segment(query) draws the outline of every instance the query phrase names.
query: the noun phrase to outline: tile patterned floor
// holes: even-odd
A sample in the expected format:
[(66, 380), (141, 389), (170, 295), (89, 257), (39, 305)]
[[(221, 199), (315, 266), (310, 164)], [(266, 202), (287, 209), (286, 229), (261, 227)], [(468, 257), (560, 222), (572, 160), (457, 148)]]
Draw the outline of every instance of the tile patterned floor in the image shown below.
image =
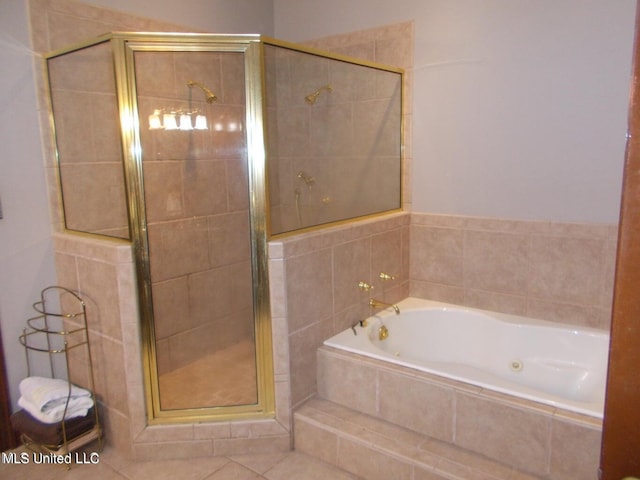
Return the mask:
[(217, 352), (211, 353), (196, 361), (183, 367), (164, 374), (159, 377), (162, 408), (167, 410), (213, 406), (240, 405), (257, 403), (255, 348), (253, 342), (246, 340), (237, 343)]
[[(64, 465), (38, 464), (34, 463), (39, 457), (31, 458), (29, 463), (12, 463), (6, 451), (0, 459), (0, 478), (4, 480), (142, 480), (262, 480), (360, 480), (354, 476), (302, 453), (294, 452), (275, 454), (257, 454), (226, 457), (207, 457), (183, 460), (171, 460), (140, 462), (133, 462), (122, 459), (118, 454), (107, 447), (98, 457), (79, 454), (80, 464), (73, 464), (68, 471)], [(19, 457), (24, 450), (18, 449), (16, 452)]]

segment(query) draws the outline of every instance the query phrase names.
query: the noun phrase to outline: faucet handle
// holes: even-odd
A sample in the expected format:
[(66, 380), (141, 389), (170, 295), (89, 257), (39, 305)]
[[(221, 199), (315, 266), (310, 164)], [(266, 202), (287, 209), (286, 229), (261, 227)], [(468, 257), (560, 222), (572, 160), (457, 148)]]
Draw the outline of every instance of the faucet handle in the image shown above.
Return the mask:
[(374, 288), (373, 286), (363, 281), (360, 281), (358, 284), (358, 288), (363, 291), (368, 291)]
[(390, 280), (394, 280), (398, 277), (396, 275), (392, 275), (382, 272), (379, 274), (379, 278), (382, 280), (386, 281)]

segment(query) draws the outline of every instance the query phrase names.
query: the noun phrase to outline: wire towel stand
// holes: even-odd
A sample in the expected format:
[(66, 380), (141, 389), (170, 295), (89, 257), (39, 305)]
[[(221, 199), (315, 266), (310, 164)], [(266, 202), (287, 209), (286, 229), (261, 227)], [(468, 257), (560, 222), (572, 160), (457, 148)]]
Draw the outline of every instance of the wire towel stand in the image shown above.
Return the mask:
[[(56, 445), (39, 443), (22, 432), (21, 439), (24, 445), (31, 450), (58, 455), (65, 455), (94, 440), (98, 440), (98, 451), (103, 449), (102, 432), (95, 393), (95, 384), (85, 303), (83, 299), (70, 289), (59, 286), (50, 286), (41, 291), (40, 301), (33, 303), (33, 309), (40, 314), (27, 320), (27, 326), (19, 337), (19, 341), (25, 348), (28, 376), (32, 376), (33, 370), (30, 358), (33, 352), (47, 354), (50, 378), (57, 378), (56, 355), (64, 355), (64, 372), (68, 385), (68, 394), (60, 424), (62, 435), (62, 442)], [(86, 379), (87, 387), (93, 401), (92, 415), (94, 416), (94, 424), (91, 429), (69, 438), (65, 419), (72, 391), (72, 382), (70, 365), (71, 361), (70, 355), (72, 351), (85, 347), (88, 374)], [(51, 311), (49, 305), (53, 303), (70, 304), (69, 312)], [(54, 318), (61, 320), (60, 327), (52, 325)]]

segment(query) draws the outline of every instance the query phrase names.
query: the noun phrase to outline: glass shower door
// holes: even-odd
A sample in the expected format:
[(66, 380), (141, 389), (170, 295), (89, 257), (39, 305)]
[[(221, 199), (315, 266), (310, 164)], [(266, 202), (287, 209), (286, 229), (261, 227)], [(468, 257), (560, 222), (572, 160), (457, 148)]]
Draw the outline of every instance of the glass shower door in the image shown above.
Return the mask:
[(149, 347), (155, 351), (152, 376), (157, 378), (157, 409), (167, 411), (256, 404), (258, 400), (250, 235), (249, 188), (247, 158), (244, 56), (241, 52), (195, 51), (136, 51), (134, 57), (140, 135), (151, 292), (153, 315), (153, 342)]

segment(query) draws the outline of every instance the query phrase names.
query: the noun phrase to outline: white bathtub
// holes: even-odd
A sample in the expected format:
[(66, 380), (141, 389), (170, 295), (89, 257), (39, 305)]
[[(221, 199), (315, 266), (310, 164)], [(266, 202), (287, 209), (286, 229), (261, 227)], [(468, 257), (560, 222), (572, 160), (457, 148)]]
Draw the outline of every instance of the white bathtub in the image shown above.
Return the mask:
[[(367, 319), (365, 327), (359, 326), (344, 331), (325, 341), (325, 345), (374, 358), (493, 390), (599, 418), (603, 416), (609, 337), (606, 331), (555, 323), (408, 297), (398, 304), (401, 312), (399, 316), (389, 308)], [(381, 341), (378, 334), (381, 325), (387, 326), (389, 336)]]

